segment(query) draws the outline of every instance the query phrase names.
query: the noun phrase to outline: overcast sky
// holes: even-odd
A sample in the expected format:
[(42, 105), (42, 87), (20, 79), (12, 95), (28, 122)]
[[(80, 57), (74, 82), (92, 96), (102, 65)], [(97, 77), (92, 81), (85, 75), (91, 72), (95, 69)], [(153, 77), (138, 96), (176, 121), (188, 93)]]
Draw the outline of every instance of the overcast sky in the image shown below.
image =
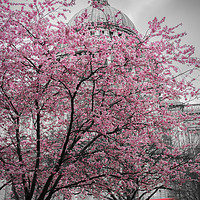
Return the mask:
[[(177, 30), (179, 32), (187, 32), (187, 36), (184, 38), (183, 42), (187, 44), (193, 45), (195, 48), (195, 52), (194, 57), (200, 58), (200, 0), (108, 0), (109, 4), (114, 8), (118, 9), (127, 15), (132, 21), (135, 24), (136, 28), (140, 33), (145, 34), (148, 28), (148, 22), (152, 20), (156, 17), (159, 19), (166, 17), (166, 25), (170, 26), (174, 26), (181, 23), (184, 25)], [(77, 12), (84, 8), (88, 7), (88, 0), (76, 0), (76, 4), (71, 10), (71, 14), (69, 15), (69, 19)], [(200, 86), (200, 71), (195, 71), (194, 75), (196, 79), (195, 86), (199, 88)], [(200, 103), (200, 99), (196, 100), (191, 103)], [(186, 68), (187, 70), (186, 66), (183, 68), (183, 72)]]

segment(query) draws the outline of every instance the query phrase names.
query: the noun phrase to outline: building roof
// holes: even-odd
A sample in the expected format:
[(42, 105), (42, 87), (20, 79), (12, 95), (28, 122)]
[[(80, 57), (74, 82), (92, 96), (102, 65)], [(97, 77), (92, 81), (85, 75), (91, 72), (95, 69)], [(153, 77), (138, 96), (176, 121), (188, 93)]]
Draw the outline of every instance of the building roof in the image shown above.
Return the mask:
[(89, 22), (94, 23), (99, 23), (97, 22), (106, 23), (110, 22), (115, 26), (121, 26), (127, 29), (127, 27), (131, 30), (135, 29), (135, 27), (132, 21), (123, 13), (119, 10), (110, 6), (108, 2), (108, 0), (92, 0), (91, 5), (88, 7), (81, 10), (72, 17), (72, 18), (67, 25), (72, 26), (76, 25), (76, 19), (81, 16), (87, 11), (88, 17), (88, 18), (84, 20), (85, 23)]

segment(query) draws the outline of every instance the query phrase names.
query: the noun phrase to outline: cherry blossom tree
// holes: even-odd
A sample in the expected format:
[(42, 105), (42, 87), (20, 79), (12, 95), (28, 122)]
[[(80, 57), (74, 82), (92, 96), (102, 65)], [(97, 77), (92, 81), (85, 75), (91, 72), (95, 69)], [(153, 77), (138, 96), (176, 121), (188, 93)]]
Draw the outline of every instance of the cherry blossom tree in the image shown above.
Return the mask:
[[(68, 28), (62, 19), (66, 17), (67, 8), (75, 1), (34, 1), (28, 4), (17, 4), (17, 10), (12, 9), (13, 4), (6, 0), (1, 2), (0, 25), (1, 66), (0, 73), (0, 105), (1, 109), (0, 124), (1, 135), (0, 142), (0, 160), (2, 185), (0, 189), (10, 185), (12, 199), (39, 200), (49, 200), (55, 198), (71, 199), (75, 192), (90, 193), (94, 196), (104, 198), (121, 199), (123, 195), (127, 199), (137, 199), (139, 191), (148, 192), (154, 190), (158, 187), (167, 187), (171, 180), (183, 180), (188, 178), (184, 174), (199, 169), (198, 156), (195, 162), (183, 156), (184, 146), (180, 149), (172, 145), (166, 138), (171, 138), (178, 127), (180, 132), (185, 131), (184, 121), (191, 117), (180, 112), (170, 111), (170, 101), (180, 97), (186, 98), (199, 94), (192, 84), (175, 78), (177, 70), (174, 61), (190, 66), (200, 67), (197, 59), (191, 57), (194, 51), (193, 47), (181, 44), (181, 39), (185, 34), (175, 34), (175, 28), (163, 27), (164, 19), (159, 21), (155, 18), (149, 25), (149, 32), (144, 38), (134, 29), (132, 34), (127, 33), (109, 23), (99, 24), (84, 24), (83, 20), (87, 17), (87, 13), (77, 19), (77, 26)], [(102, 32), (107, 29), (114, 34), (106, 35)]]

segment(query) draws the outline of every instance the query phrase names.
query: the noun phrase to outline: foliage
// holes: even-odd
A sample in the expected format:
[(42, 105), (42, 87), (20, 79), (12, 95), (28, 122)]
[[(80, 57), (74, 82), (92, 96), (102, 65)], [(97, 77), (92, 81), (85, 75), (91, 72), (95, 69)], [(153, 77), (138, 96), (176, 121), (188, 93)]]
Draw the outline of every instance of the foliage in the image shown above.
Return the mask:
[[(14, 199), (26, 199), (49, 200), (57, 195), (57, 199), (62, 194), (67, 199), (71, 199), (74, 192), (82, 191), (90, 192), (94, 195), (116, 199), (123, 195), (130, 199), (136, 198), (137, 191), (149, 192), (159, 185), (166, 188), (171, 180), (184, 180), (186, 171), (193, 171), (194, 166), (199, 169), (199, 164), (185, 158), (182, 153), (184, 147), (180, 150), (162, 138), (170, 138), (178, 126), (182, 132), (186, 128), (182, 122), (191, 116), (179, 112), (174, 112), (168, 109), (170, 105), (169, 100), (173, 100), (182, 96), (186, 98), (190, 95), (196, 95), (197, 92), (190, 82), (178, 81), (173, 77), (177, 69), (173, 64), (172, 60), (189, 66), (198, 65), (198, 61), (191, 57), (194, 49), (190, 46), (181, 45), (181, 38), (185, 34), (174, 34), (175, 28), (161, 27), (164, 19), (160, 21), (156, 19), (149, 24), (150, 28), (149, 34), (144, 37), (137, 33), (129, 35), (113, 28), (109, 23), (100, 25), (81, 23), (87, 14), (78, 19), (77, 26), (72, 28), (68, 27), (58, 18), (66, 12), (60, 11), (58, 5), (67, 6), (73, 4), (54, 0), (41, 2), (34, 0), (32, 4), (24, 5), (18, 5), (18, 9), (14, 10), (11, 4), (1, 1), (0, 21), (1, 25), (0, 36), (1, 55), (0, 86), (0, 105), (1, 109), (0, 124), (1, 133), (0, 144), (0, 164), (1, 170), (0, 177), (5, 183), (1, 188), (7, 185), (12, 186), (12, 195)], [(103, 27), (113, 33), (107, 35), (102, 33)], [(57, 21), (55, 19), (55, 12), (58, 12)]]

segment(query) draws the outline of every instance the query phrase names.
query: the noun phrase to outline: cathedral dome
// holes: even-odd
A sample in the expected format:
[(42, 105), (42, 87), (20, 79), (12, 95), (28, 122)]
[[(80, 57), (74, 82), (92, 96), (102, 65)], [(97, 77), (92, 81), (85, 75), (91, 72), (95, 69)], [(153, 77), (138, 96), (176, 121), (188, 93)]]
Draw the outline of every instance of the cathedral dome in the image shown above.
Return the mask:
[(102, 23), (106, 23), (110, 22), (111, 23), (116, 27), (123, 27), (123, 29), (129, 31), (134, 31), (132, 30), (136, 28), (135, 27), (132, 21), (123, 13), (119, 10), (110, 6), (108, 2), (108, 0), (92, 0), (92, 2), (90, 6), (86, 8), (81, 10), (76, 14), (75, 14), (69, 22), (68, 24), (69, 26), (73, 26), (77, 23), (75, 21), (87, 11), (88, 17), (84, 21), (86, 24), (87, 22), (96, 23), (100, 22)]

